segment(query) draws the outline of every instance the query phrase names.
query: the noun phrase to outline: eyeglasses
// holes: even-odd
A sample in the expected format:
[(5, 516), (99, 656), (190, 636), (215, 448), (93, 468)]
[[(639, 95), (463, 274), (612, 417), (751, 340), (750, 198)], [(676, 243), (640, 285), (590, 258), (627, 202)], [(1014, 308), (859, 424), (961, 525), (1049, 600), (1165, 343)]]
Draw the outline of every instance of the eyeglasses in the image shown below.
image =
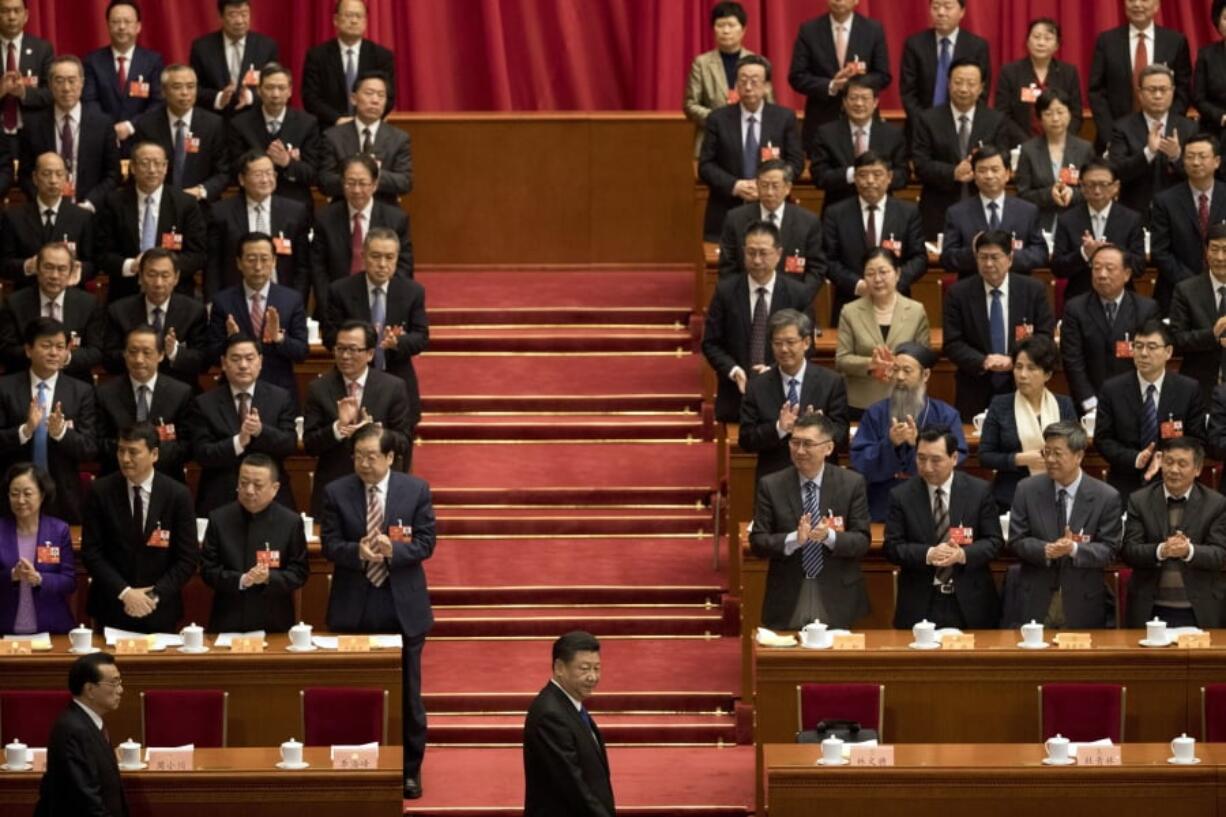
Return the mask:
[(1144, 351), (1152, 353), (1156, 352), (1162, 349), (1167, 348), (1167, 344), (1155, 342), (1145, 342), (1135, 341), (1131, 344), (1134, 351)]
[(95, 683), (98, 685), (103, 685), (110, 686), (113, 688), (121, 687), (123, 683), (122, 678), (118, 677), (108, 680), (102, 680)]
[(334, 348), (336, 354), (342, 356), (357, 355), (367, 351), (367, 347), (359, 347), (351, 345), (342, 345), (338, 344)]
[(811, 451), (823, 445), (832, 441), (831, 439), (817, 440), (811, 440), (795, 438), (791, 438), (788, 442), (789, 448), (796, 450), (802, 449), (807, 451)]

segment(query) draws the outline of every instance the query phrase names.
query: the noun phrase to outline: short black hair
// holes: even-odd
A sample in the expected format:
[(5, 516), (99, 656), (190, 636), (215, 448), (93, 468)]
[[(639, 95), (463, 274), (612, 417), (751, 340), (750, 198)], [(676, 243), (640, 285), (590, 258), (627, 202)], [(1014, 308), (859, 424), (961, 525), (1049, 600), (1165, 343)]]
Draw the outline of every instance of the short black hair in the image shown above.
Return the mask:
[(1052, 17), (1037, 17), (1029, 22), (1027, 29), (1027, 39), (1037, 26), (1046, 26), (1051, 29), (1059, 43), (1062, 39), (1060, 26)]
[(370, 174), (373, 180), (377, 180), (379, 176), (379, 166), (373, 157), (368, 154), (360, 152), (342, 160), (340, 169), (342, 178), (349, 168), (355, 164), (359, 165), (366, 169)]
[[(1101, 252), (1117, 252), (1121, 257), (1121, 261), (1126, 267), (1127, 263), (1127, 253), (1124, 248), (1112, 243), (1104, 243), (1098, 247), (1089, 255), (1088, 263), (1092, 266), (1094, 261)], [(1225, 232), (1222, 237), (1226, 237)]]
[(944, 441), (946, 455), (956, 455), (958, 447), (958, 441), (955, 435), (948, 430), (948, 428), (942, 425), (921, 428), (917, 435), (917, 448), (919, 443), (931, 443), (940, 440)]
[(880, 93), (878, 88), (874, 81), (869, 79), (868, 75), (856, 75), (847, 80), (844, 87), (844, 95), (852, 88), (859, 88), (871, 90), (874, 98), (878, 98)]
[(263, 159), (269, 158), (265, 151), (256, 149), (251, 149), (244, 152), (238, 159), (236, 163), (236, 172), (240, 175), (245, 175), (249, 166), (256, 161)]
[(36, 255), (36, 263), (40, 265), (43, 261), (44, 253), (55, 250), (67, 252), (70, 259), (70, 264), (76, 265), (77, 255), (70, 245), (64, 240), (47, 242), (40, 247)]
[(974, 59), (964, 57), (954, 60), (950, 65), (948, 74), (951, 78), (955, 70), (965, 67), (974, 67), (978, 72), (980, 80), (983, 81), (984, 77), (983, 67)]
[(1211, 225), (1206, 235), (1206, 244), (1211, 241), (1226, 239), (1226, 222), (1219, 222)]
[(771, 64), (769, 60), (762, 56), (757, 54), (749, 54), (741, 57), (737, 62), (735, 75), (739, 76), (739, 72), (742, 67), (754, 65), (763, 67), (765, 71), (765, 78), (768, 83), (771, 79)]
[(765, 172), (779, 171), (783, 172), (786, 183), (791, 184), (795, 181), (795, 172), (793, 167), (787, 162), (781, 159), (770, 159), (759, 164), (755, 175), (758, 177), (762, 176)]
[(245, 344), (253, 344), (257, 353), (262, 355), (262, 345), (257, 339), (246, 333), (241, 331), (228, 335), (225, 341), (221, 357), (224, 359), (232, 348), (238, 345)]
[(768, 339), (773, 339), (776, 333), (790, 327), (795, 327), (802, 339), (810, 338), (813, 330), (812, 321), (809, 316), (798, 310), (788, 308), (777, 311), (768, 318)]
[(560, 660), (565, 664), (569, 664), (578, 652), (600, 652), (600, 644), (595, 636), (585, 631), (577, 630), (566, 633), (554, 641), (552, 648), (552, 662)]
[(169, 155), (167, 151), (160, 143), (146, 139), (135, 143), (132, 147), (131, 151), (131, 155), (134, 159), (138, 152), (144, 149), (156, 149), (161, 155), (164, 161), (169, 161)]
[(984, 231), (974, 238), (973, 248), (976, 253), (981, 249), (985, 247), (995, 246), (1001, 249), (1007, 255), (1012, 255), (1014, 251), (1012, 234), (1004, 230), (998, 229)]
[(268, 470), (274, 482), (278, 482), (280, 478), (280, 469), (275, 459), (266, 454), (258, 452), (253, 452), (245, 456), (240, 462), (240, 466), (247, 466), (259, 468), (264, 468)]
[(738, 2), (719, 2), (712, 9), (710, 15), (710, 25), (713, 27), (719, 19), (730, 17), (735, 17), (742, 27), (747, 26), (747, 15), (743, 6)]
[[(46, 470), (29, 462), (18, 462), (10, 466), (4, 474), (4, 490), (6, 496), (12, 483), (16, 478), (27, 475), (33, 478), (42, 496), (41, 507), (47, 507), (48, 503), (53, 502), (56, 492), (54, 481)], [(5, 515), (12, 517), (11, 506), (5, 503), (4, 508)]]
[(1103, 170), (1111, 174), (1113, 180), (1118, 180), (1119, 176), (1116, 164), (1111, 160), (1105, 157), (1093, 157), (1084, 163), (1079, 170), (1079, 175), (1082, 176), (1094, 170)]
[(128, 341), (135, 335), (149, 335), (154, 337), (156, 346), (159, 352), (163, 352), (163, 338), (154, 327), (146, 323), (142, 323), (135, 326), (129, 330), (125, 336), (124, 348), (126, 349)]
[(228, 7), (239, 6), (250, 6), (250, 0), (217, 0), (217, 6), (219, 15), (224, 15), (225, 11)]
[(886, 261), (897, 272), (899, 268), (899, 262), (897, 257), (891, 251), (880, 246), (876, 246), (868, 249), (865, 253), (861, 263), (862, 271), (871, 261), (879, 259)]
[(795, 420), (794, 429), (799, 428), (816, 427), (820, 434), (833, 441), (835, 434), (835, 427), (831, 420), (822, 412), (815, 412), (810, 414), (803, 414)]
[(1008, 153), (993, 145), (983, 145), (971, 151), (970, 162), (973, 171), (980, 162), (999, 157), (1001, 160), (1006, 170), (1010, 170), (1010, 158)]
[(890, 164), (888, 159), (870, 148), (866, 150), (853, 160), (853, 169), (857, 169), (873, 165), (881, 165), (889, 169)]
[(58, 320), (44, 316), (33, 319), (26, 325), (23, 338), (24, 346), (33, 346), (38, 339), (49, 338), (59, 335), (63, 337), (66, 343), (69, 339), (69, 333), (63, 323)]
[(367, 81), (373, 79), (378, 79), (383, 83), (385, 92), (390, 92), (391, 88), (391, 80), (385, 72), (374, 70), (369, 70), (358, 73), (351, 89), (354, 93)]
[(176, 252), (160, 247), (154, 247), (141, 253), (139, 268), (138, 272), (142, 272), (147, 268), (150, 263), (161, 260), (169, 260), (175, 273), (180, 273), (181, 269), (178, 255)]
[(776, 225), (770, 222), (762, 220), (758, 220), (750, 224), (745, 232), (745, 239), (752, 235), (767, 235), (772, 238), (773, 244), (777, 249), (782, 247), (781, 237), (779, 229)]
[(1069, 96), (1063, 89), (1052, 87), (1048, 87), (1042, 91), (1035, 103), (1035, 112), (1040, 115), (1047, 111), (1054, 103), (1058, 102), (1062, 104), (1071, 112), (1072, 110), (1072, 104)]
[(241, 235), (236, 245), (236, 259), (241, 259), (245, 251), (245, 246), (250, 243), (265, 242), (275, 251), (275, 246), (272, 237), (266, 233), (258, 231), (248, 231)]
[(1215, 30), (1219, 25), (1223, 11), (1226, 11), (1226, 0), (1214, 0), (1211, 9), (1211, 25)]
[(368, 423), (357, 430), (351, 437), (352, 446), (355, 450), (358, 443), (372, 437), (378, 439), (380, 452), (384, 455), (396, 452), (396, 441), (392, 434), (379, 423)]
[(85, 685), (89, 683), (98, 684), (102, 679), (101, 667), (107, 665), (117, 665), (114, 657), (110, 652), (100, 651), (77, 658), (70, 666), (68, 676), (68, 689), (75, 698), (83, 694)]
[(1167, 440), (1163, 443), (1162, 448), (1164, 452), (1177, 449), (1180, 450), (1187, 450), (1193, 452), (1194, 462), (1199, 468), (1203, 463), (1205, 454), (1204, 446), (1200, 440), (1194, 437), (1185, 435), (1181, 435)]
[(136, 0), (111, 0), (106, 9), (104, 17), (109, 22), (111, 11), (117, 7), (124, 6), (131, 7), (134, 11), (138, 21), (141, 22), (141, 9)]
[(261, 85), (267, 77), (277, 75), (285, 75), (292, 84), (293, 80), (293, 75), (290, 69), (281, 63), (273, 61), (265, 64), (260, 71), (260, 79)]
[(119, 430), (117, 438), (118, 442), (133, 442), (144, 441), (150, 451), (159, 449), (159, 436), (157, 430), (151, 422), (145, 421), (139, 421), (123, 427)]
[(337, 330), (336, 334), (357, 329), (363, 330), (365, 338), (366, 351), (370, 351), (374, 349), (378, 342), (378, 337), (371, 323), (358, 319), (347, 319), (341, 323)]
[(1209, 144), (1215, 157), (1221, 157), (1221, 143), (1216, 137), (1209, 133), (1202, 132), (1189, 137), (1184, 143), (1184, 147), (1185, 153), (1188, 146), (1195, 144), (1202, 143)]
[(1169, 346), (1174, 346), (1174, 339), (1172, 331), (1167, 324), (1158, 318), (1152, 318), (1147, 320), (1137, 329), (1133, 335), (1134, 339), (1141, 336), (1158, 335), (1163, 339), (1164, 345)]
[(1019, 355), (1025, 352), (1033, 364), (1046, 373), (1051, 373), (1055, 371), (1059, 357), (1058, 351), (1053, 339), (1049, 335), (1036, 333), (1029, 336), (1017, 344), (1014, 355), (1015, 363)]

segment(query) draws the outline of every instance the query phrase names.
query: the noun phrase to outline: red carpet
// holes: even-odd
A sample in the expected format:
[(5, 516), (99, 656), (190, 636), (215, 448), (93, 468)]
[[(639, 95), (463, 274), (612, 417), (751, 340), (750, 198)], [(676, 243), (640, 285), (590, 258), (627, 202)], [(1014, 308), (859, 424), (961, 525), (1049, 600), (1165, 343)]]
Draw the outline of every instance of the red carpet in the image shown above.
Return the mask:
[(430, 349), (436, 352), (487, 352), (504, 351), (527, 352), (662, 352), (683, 351), (691, 345), (692, 337), (688, 328), (655, 327), (626, 328), (605, 326), (578, 326), (560, 327), (547, 325), (516, 327), (443, 327), (430, 331)]
[(426, 414), (417, 428), (417, 436), (425, 441), (440, 440), (526, 440), (583, 439), (632, 440), (651, 439), (674, 440), (679, 438), (712, 439), (713, 425), (704, 426), (703, 415), (693, 412), (629, 413), (612, 415), (603, 413), (569, 414), (521, 414), (510, 416), (497, 413), (487, 414)]
[(586, 267), (507, 268), (496, 270), (484, 270), (459, 267), (416, 267), (415, 277), (427, 290), (429, 311), (433, 314), (437, 309), (493, 309), (504, 310), (528, 307), (578, 307), (589, 310), (616, 308), (667, 308), (679, 310), (684, 320), (692, 308), (694, 275), (693, 267), (685, 265), (665, 265), (646, 269), (622, 266), (604, 268)]

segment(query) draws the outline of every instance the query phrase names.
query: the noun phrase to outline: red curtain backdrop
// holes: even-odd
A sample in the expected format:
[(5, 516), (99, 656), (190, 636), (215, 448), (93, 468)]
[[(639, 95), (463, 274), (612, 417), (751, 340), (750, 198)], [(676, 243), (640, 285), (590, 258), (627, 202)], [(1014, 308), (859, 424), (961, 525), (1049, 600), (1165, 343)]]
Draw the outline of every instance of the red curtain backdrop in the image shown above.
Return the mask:
[[(370, 37), (396, 51), (399, 109), (425, 112), (450, 111), (679, 110), (686, 73), (694, 55), (713, 46), (708, 16), (713, 0), (369, 0)], [(1121, 0), (968, 0), (964, 27), (990, 40), (994, 65), (1023, 57), (1027, 22), (1038, 15), (1056, 18), (1063, 30), (1061, 58), (1078, 64), (1085, 83), (1096, 33), (1124, 22)], [(765, 54), (776, 64), (775, 89), (783, 104), (802, 107), (785, 80), (798, 24), (826, 10), (821, 0), (741, 0), (750, 17), (746, 46)], [(333, 0), (252, 0), (254, 27), (279, 39), (282, 57), (297, 75), (308, 47), (332, 36)], [(49, 38), (61, 52), (82, 54), (107, 42), (104, 15), (107, 0), (29, 0), (31, 32)], [(192, 38), (219, 27), (215, 0), (145, 0), (142, 44), (161, 51), (169, 60), (186, 61)], [(927, 0), (861, 0), (857, 11), (885, 22), (894, 81), (883, 98), (883, 107), (898, 107), (897, 70), (905, 37), (928, 25)], [(1209, 23), (1210, 0), (1163, 0), (1159, 23), (1184, 31), (1191, 42), (1193, 62), (1198, 48), (1219, 38)]]

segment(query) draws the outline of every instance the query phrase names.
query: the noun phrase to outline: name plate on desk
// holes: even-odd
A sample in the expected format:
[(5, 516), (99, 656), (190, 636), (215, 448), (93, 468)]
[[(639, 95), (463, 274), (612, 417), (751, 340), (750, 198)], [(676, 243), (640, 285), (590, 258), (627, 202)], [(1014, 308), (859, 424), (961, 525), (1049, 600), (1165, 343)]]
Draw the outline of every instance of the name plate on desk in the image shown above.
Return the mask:
[(1092, 648), (1092, 639), (1090, 633), (1059, 633), (1053, 638), (1059, 649), (1064, 649), (1087, 650)]
[(150, 650), (150, 640), (147, 638), (119, 638), (116, 643), (116, 654), (121, 655), (137, 655), (148, 654)]
[(338, 637), (338, 644), (337, 648), (339, 652), (371, 652), (371, 640), (370, 636), (364, 635), (343, 635)]
[(836, 635), (833, 639), (833, 650), (838, 651), (864, 651), (866, 647), (865, 633), (854, 633), (845, 635)]
[(194, 748), (159, 748), (149, 747), (146, 752), (150, 771), (191, 771), (194, 767), (193, 758)]
[(948, 635), (941, 640), (941, 645), (943, 650), (971, 650), (975, 649), (975, 635), (971, 633)]
[(43, 773), (46, 771), (47, 753), (47, 748), (37, 748), (31, 747), (29, 750), (33, 773)]
[(850, 744), (850, 765), (856, 767), (893, 767), (895, 763), (893, 745), (866, 746), (858, 744)]
[(0, 640), (0, 655), (31, 655), (33, 652), (33, 645), (31, 641), (27, 640)]
[(1080, 746), (1077, 753), (1077, 766), (1121, 766), (1121, 748), (1118, 744), (1111, 746)]
[(1211, 634), (1207, 632), (1199, 633), (1188, 633), (1180, 635), (1177, 640), (1177, 646), (1184, 648), (1195, 649), (1207, 649), (1211, 647)]
[(333, 746), (331, 752), (333, 768), (347, 770), (369, 770), (376, 769), (378, 765), (378, 746)]
[(231, 653), (244, 654), (262, 653), (264, 649), (264, 641), (262, 636), (235, 636), (231, 641)]

